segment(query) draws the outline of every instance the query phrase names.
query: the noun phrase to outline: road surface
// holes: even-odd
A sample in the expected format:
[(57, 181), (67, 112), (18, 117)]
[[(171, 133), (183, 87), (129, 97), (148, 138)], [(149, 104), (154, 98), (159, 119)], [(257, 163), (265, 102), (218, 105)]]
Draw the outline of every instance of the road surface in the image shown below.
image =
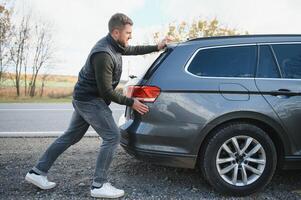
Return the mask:
[[(73, 110), (74, 110), (71, 103), (0, 103), (0, 136), (32, 136), (39, 135), (52, 136), (56, 136), (61, 134), (67, 129)], [(113, 116), (117, 124), (119, 118), (124, 112), (125, 106), (120, 105), (113, 103), (109, 106), (113, 112)], [(88, 130), (87, 135), (96, 134), (93, 128), (91, 126)]]

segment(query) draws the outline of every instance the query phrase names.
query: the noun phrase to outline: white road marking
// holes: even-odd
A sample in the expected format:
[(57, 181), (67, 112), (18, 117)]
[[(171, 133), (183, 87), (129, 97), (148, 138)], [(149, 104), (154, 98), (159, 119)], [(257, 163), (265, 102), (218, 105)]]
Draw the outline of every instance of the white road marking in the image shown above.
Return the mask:
[[(75, 109), (0, 109), (0, 111), (72, 111)], [(113, 111), (124, 111), (124, 109), (110, 109)]]
[[(63, 134), (65, 132), (63, 131), (45, 131), (23, 132), (18, 132), (12, 131), (14, 132), (0, 132), (0, 137), (40, 137), (59, 136)], [(86, 136), (98, 136), (96, 132), (94, 131), (87, 131), (85, 135)]]
[(74, 109), (0, 109), (0, 111), (71, 111)]

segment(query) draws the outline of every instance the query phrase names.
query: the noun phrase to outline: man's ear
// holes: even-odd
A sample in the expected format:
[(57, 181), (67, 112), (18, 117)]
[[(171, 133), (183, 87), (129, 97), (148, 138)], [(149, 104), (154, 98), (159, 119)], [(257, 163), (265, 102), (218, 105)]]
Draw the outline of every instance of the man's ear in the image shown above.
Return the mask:
[(115, 39), (119, 37), (120, 31), (117, 29), (113, 29), (113, 32), (112, 30), (111, 34), (114, 38)]

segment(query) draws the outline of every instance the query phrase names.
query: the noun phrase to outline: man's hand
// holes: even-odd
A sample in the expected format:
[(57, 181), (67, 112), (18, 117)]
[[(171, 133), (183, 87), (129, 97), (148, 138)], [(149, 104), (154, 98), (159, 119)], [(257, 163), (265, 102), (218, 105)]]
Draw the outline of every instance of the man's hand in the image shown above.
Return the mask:
[(173, 41), (175, 39), (171, 36), (166, 36), (162, 41), (158, 43), (158, 50), (160, 50), (164, 49), (167, 45), (169, 43)]
[(132, 108), (142, 115), (148, 112), (149, 110), (148, 106), (140, 102), (139, 100), (135, 99), (134, 100), (134, 104), (133, 102)]

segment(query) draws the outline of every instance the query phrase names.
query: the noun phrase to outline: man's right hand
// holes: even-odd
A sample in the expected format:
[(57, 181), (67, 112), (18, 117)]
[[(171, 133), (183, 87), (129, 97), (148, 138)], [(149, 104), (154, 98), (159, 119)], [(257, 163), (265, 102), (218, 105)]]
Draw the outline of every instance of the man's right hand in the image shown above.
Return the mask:
[(138, 100), (134, 98), (134, 102), (132, 106), (132, 108), (142, 115), (148, 112), (149, 110), (148, 106), (142, 103)]

